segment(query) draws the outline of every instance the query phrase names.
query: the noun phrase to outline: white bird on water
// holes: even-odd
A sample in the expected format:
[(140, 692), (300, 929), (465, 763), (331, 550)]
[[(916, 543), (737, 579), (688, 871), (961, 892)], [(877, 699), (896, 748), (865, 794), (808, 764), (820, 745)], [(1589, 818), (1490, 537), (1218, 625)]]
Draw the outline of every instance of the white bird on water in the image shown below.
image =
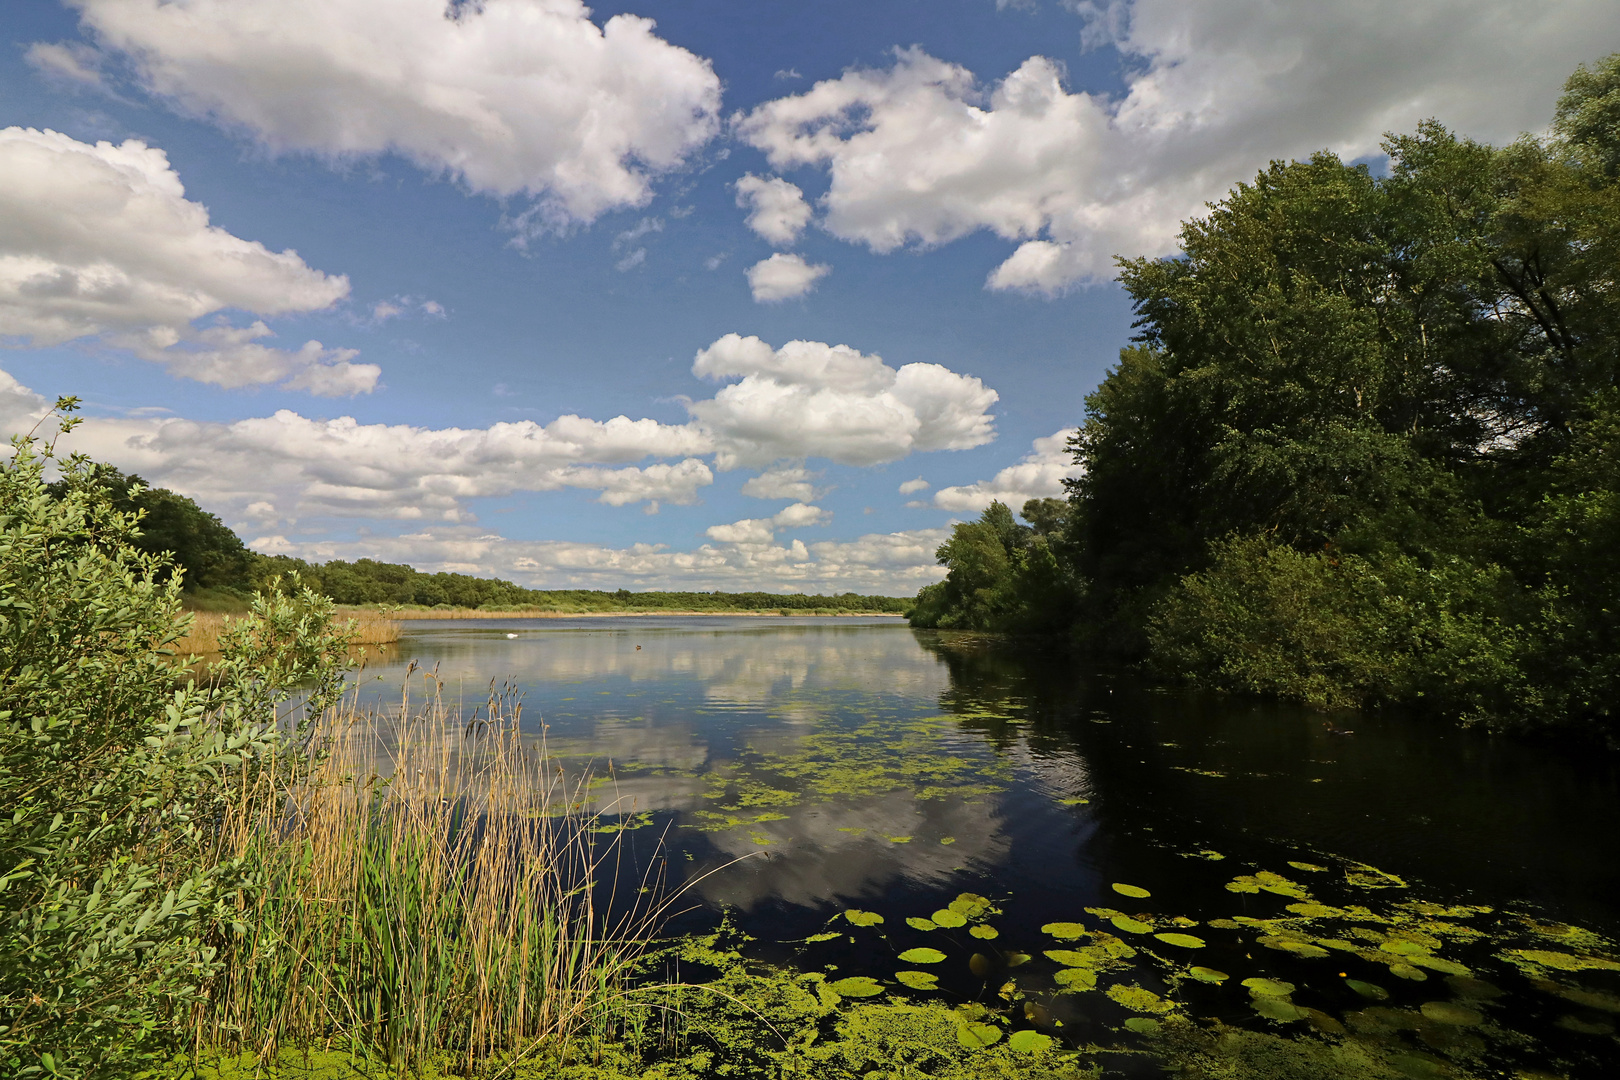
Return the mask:
[(508, 633), (504, 636), (509, 639), (516, 639), (519, 635), (515, 633)]

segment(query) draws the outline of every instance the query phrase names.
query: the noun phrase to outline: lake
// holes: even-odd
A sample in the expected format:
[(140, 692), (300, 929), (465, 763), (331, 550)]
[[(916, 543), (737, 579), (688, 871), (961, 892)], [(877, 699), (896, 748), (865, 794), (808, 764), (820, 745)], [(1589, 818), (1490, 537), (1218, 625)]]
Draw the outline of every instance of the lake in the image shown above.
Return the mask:
[[(1331, 714), (1168, 689), (1130, 676), (1090, 669), (1062, 650), (910, 629), (901, 619), (766, 616), (411, 621), (399, 646), (367, 666), (364, 694), (396, 703), (409, 660), (434, 673), (442, 695), (469, 717), (503, 683), (522, 692), (524, 729), (562, 761), (609, 779), (591, 790), (635, 859), (667, 858), (673, 884), (697, 880), (676, 931), (710, 927), (724, 913), (760, 959), (878, 981), (888, 993), (983, 1001), (1010, 1018), (1096, 1052), (1112, 1072), (1157, 1075), (1160, 1024), (1180, 1015), (1260, 1039), (1307, 1045), (1348, 1075), (1606, 1077), (1619, 1059), (1620, 777), (1612, 760), (1455, 731), (1400, 713)], [(418, 672), (410, 677), (417, 698), (433, 685)]]

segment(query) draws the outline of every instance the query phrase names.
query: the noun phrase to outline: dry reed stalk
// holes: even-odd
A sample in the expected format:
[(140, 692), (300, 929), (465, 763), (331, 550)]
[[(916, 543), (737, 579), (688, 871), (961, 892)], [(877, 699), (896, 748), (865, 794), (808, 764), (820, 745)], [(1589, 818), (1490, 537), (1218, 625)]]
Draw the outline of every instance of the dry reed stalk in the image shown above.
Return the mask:
[(632, 882), (631, 904), (604, 911), (597, 887), (618, 870), (616, 841), (601, 842), (598, 815), (586, 813), (590, 776), (567, 777), (540, 745), (520, 737), (520, 708), (508, 697), (492, 696), (486, 719), (463, 725), (435, 698), (414, 715), (408, 698), (390, 715), (347, 713), (319, 722), (315, 763), (301, 775), (264, 773), (225, 829), (226, 855), (239, 858), (260, 880), (238, 894), (237, 931), (228, 948), (228, 966), (195, 1018), (197, 1045), (251, 1050), (267, 1060), (280, 1044), (341, 1044), (404, 1065), (444, 1054), (456, 1055), (469, 1067), (564, 1043), (585, 1029), (604, 1033), (623, 1022), (632, 1004), (626, 981), (666, 909), (647, 881)]
[[(206, 655), (220, 652), (222, 636), (232, 623), (248, 616), (223, 613), (222, 612), (189, 612), (191, 622), (187, 633), (173, 644), (177, 656)], [(390, 644), (399, 641), (400, 627), (396, 620), (377, 612), (360, 611), (353, 614), (349, 619), (354, 636), (351, 644), (360, 645)]]

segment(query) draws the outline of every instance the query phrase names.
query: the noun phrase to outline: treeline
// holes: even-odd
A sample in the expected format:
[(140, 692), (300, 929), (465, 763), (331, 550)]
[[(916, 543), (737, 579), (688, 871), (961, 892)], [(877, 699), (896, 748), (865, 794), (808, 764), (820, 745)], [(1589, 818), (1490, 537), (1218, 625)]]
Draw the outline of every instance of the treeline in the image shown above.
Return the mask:
[[(295, 571), (305, 585), (340, 605), (385, 605), (413, 608), (451, 608), (577, 612), (626, 611), (675, 611), (902, 612), (911, 605), (910, 599), (845, 593), (837, 595), (701, 592), (653, 592), (528, 589), (508, 581), (455, 573), (425, 573), (407, 565), (365, 559), (317, 564), (286, 556), (264, 556), (250, 550), (230, 528), (190, 499), (104, 465), (94, 465), (86, 479), (117, 512), (140, 515), (139, 531), (131, 541), (135, 549), (154, 556), (173, 555), (159, 579), (181, 576), (188, 606), (209, 609), (242, 609), (275, 578), (289, 578)], [(60, 483), (50, 489), (56, 498), (66, 497), (66, 486)]]
[(1272, 166), (1183, 228), (1177, 258), (1122, 260), (1120, 279), (1136, 304), (1138, 336), (1092, 395), (1071, 449), (1084, 470), (1066, 500), (1026, 505), (1027, 527), (997, 504), (938, 550), (950, 576), (918, 595), (914, 623), (1017, 632), (1069, 632), (1101, 651), (1218, 688), (1273, 694), (1330, 707), (1401, 701), (1505, 729), (1585, 725), (1616, 739), (1620, 688), (1620, 54), (1570, 77), (1548, 135), (1497, 148), (1462, 139), (1432, 122), (1385, 142), (1390, 168), (1381, 176), (1327, 154)]

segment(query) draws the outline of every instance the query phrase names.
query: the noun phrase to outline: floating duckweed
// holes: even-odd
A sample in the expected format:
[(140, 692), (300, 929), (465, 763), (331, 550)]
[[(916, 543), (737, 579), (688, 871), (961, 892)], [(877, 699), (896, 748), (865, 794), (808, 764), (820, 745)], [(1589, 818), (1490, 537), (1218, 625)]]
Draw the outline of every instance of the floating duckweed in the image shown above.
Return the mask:
[(1123, 931), (1135, 933), (1146, 933), (1152, 931), (1152, 925), (1125, 915), (1116, 915), (1110, 919), (1111, 924)]
[(1232, 919), (1214, 919), (1208, 921), (1207, 925), (1213, 928), (1231, 930), (1241, 929), (1242, 924)]
[(1120, 883), (1113, 883), (1111, 887), (1115, 892), (1125, 896), (1141, 899), (1150, 897), (1151, 893), (1147, 890), (1137, 886)]
[(1116, 984), (1105, 991), (1109, 998), (1124, 1007), (1136, 1012), (1161, 1013), (1168, 1012), (1174, 1009), (1174, 1004), (1162, 998), (1153, 992), (1134, 985)]
[(939, 840), (940, 845), (953, 845), (957, 840), (953, 837), (944, 837)]
[(1390, 996), (1388, 991), (1378, 985), (1351, 978), (1345, 980), (1347, 986), (1353, 991), (1364, 998), (1377, 1001), (1387, 1000)]
[(939, 928), (937, 924), (928, 919), (913, 916), (906, 919), (906, 923), (914, 929), (922, 931), (931, 931)]
[(921, 991), (931, 991), (937, 989), (938, 980), (937, 976), (930, 973), (910, 970), (903, 970), (896, 972), (896, 980), (909, 988)]
[(1345, 914), (1343, 910), (1332, 906), (1311, 902), (1302, 902), (1288, 905), (1286, 910), (1306, 918), (1314, 919), (1340, 917)]
[(1269, 1019), (1281, 1022), (1291, 1022), (1307, 1018), (1307, 1011), (1283, 997), (1271, 996), (1255, 996), (1250, 1003), (1255, 1012)]
[(897, 844), (904, 843), (910, 843), (914, 837), (907, 835), (902, 835), (900, 836), (890, 836), (886, 838), (891, 842)]
[(1089, 804), (1091, 800), (1088, 798), (1066, 798), (1058, 800), (1060, 805), (1069, 806), (1076, 806)]
[(1074, 940), (1088, 935), (1088, 931), (1083, 924), (1072, 922), (1057, 922), (1046, 924), (1041, 927), (1041, 932), (1060, 940)]
[(1133, 1032), (1145, 1035), (1157, 1035), (1161, 1028), (1160, 1022), (1154, 1019), (1146, 1017), (1130, 1017), (1124, 1021), (1123, 1026)]
[(1097, 973), (1089, 968), (1079, 967), (1062, 969), (1054, 975), (1054, 980), (1057, 984), (1070, 990), (1086, 990), (1093, 989), (1097, 982)]
[(913, 964), (931, 964), (941, 962), (946, 958), (946, 954), (936, 949), (925, 947), (917, 947), (902, 952), (898, 958), (903, 962)]
[(1325, 872), (1326, 868), (1318, 865), (1300, 861), (1289, 860), (1287, 864), (1296, 869), (1308, 872)]
[(853, 909), (844, 911), (844, 916), (851, 924), (864, 927), (883, 924), (884, 918), (880, 914)]
[(1033, 1054), (1044, 1052), (1052, 1046), (1054, 1041), (1050, 1036), (1030, 1029), (1025, 1029), (1014, 1033), (1008, 1040), (1008, 1048), (1016, 1052)]
[(1296, 986), (1292, 983), (1261, 977), (1252, 977), (1244, 980), (1241, 985), (1249, 989), (1252, 996), (1286, 997), (1296, 991)]
[(1172, 945), (1192, 949), (1204, 947), (1206, 943), (1203, 939), (1193, 935), (1178, 933), (1159, 933), (1154, 935), (1156, 939)]
[(976, 919), (989, 912), (992, 906), (988, 899), (977, 894), (969, 893), (963, 893), (947, 905), (948, 909), (964, 916), (968, 919)]
[(1595, 956), (1580, 956), (1553, 951), (1513, 949), (1501, 955), (1511, 961), (1515, 956), (1539, 966), (1564, 971), (1603, 970), (1613, 970), (1620, 971), (1620, 963), (1606, 958)]
[(1346, 870), (1346, 880), (1349, 884), (1364, 888), (1407, 888), (1407, 882), (1398, 876), (1368, 865), (1354, 864)]
[(969, 931), (970, 935), (981, 940), (989, 940), (997, 938), (1000, 932), (994, 927), (987, 925), (975, 925)]
[(958, 1042), (964, 1047), (970, 1049), (982, 1049), (993, 1045), (1002, 1038), (1002, 1032), (997, 1026), (981, 1023), (968, 1023), (958, 1028), (957, 1035)]
[(1230, 977), (1227, 973), (1211, 968), (1200, 966), (1194, 966), (1189, 969), (1188, 974), (1191, 978), (1203, 982), (1217, 985), (1226, 982)]
[(933, 913), (931, 920), (940, 927), (956, 928), (966, 925), (968, 919), (958, 912), (947, 909), (942, 909)]
[(1429, 1019), (1439, 1023), (1457, 1026), (1474, 1026), (1483, 1022), (1483, 1015), (1474, 1009), (1449, 1001), (1431, 1001), (1420, 1005), (1420, 1012)]
[(871, 977), (858, 976), (841, 979), (827, 985), (835, 993), (842, 997), (862, 998), (875, 996), (882, 993), (883, 987)]

